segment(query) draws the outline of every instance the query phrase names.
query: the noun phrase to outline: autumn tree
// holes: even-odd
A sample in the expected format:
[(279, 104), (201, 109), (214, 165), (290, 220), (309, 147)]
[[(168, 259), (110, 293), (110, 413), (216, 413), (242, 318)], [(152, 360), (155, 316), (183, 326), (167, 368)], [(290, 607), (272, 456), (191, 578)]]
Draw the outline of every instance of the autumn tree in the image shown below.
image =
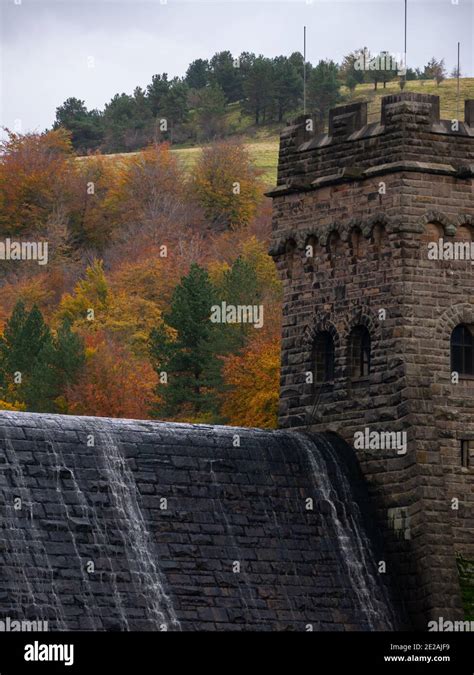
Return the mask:
[(223, 377), (226, 390), (222, 397), (222, 405), (221, 412), (229, 424), (241, 426), (264, 428), (275, 428), (277, 424), (277, 416), (279, 393), (280, 347), (279, 339), (259, 335), (249, 343), (248, 347), (241, 353), (231, 355), (224, 357)]
[[(126, 285), (115, 283), (113, 289), (105, 274), (102, 263), (96, 260), (86, 271), (84, 277), (77, 282), (72, 294), (65, 294), (54, 318), (56, 323), (67, 320), (85, 335), (96, 333), (101, 333), (130, 351), (138, 357), (148, 356), (148, 338), (152, 328), (162, 323), (162, 313), (151, 289), (141, 289), (136, 279), (132, 285), (129, 279)], [(159, 277), (153, 275), (154, 280)]]
[(80, 279), (77, 283), (72, 294), (65, 294), (61, 301), (57, 314), (59, 321), (67, 320), (72, 324), (81, 326), (94, 325), (94, 321), (106, 313), (110, 306), (110, 294), (102, 262), (99, 260), (95, 260), (92, 265), (87, 268), (84, 278)]
[(157, 377), (148, 359), (137, 357), (118, 341), (108, 336), (102, 331), (86, 337), (86, 363), (77, 382), (66, 389), (66, 403), (69, 412), (84, 415), (141, 419), (149, 418), (148, 412), (152, 404), (156, 402), (155, 390)]
[(116, 241), (148, 238), (148, 244), (169, 245), (176, 233), (193, 220), (193, 215), (197, 207), (192, 204), (188, 193), (182, 168), (167, 142), (150, 146), (119, 169), (113, 188), (109, 195), (109, 203), (117, 215), (120, 231), (115, 232)]
[(220, 141), (202, 149), (200, 157), (193, 168), (192, 181), (192, 189), (204, 211), (209, 228), (215, 229), (235, 228), (247, 225), (255, 214), (259, 200), (259, 188), (258, 173), (251, 161), (247, 151), (242, 143), (234, 141)]
[(434, 79), (439, 87), (446, 78), (447, 73), (444, 59), (438, 60), (434, 57), (426, 64), (424, 71), (425, 76), (429, 79)]
[(25, 275), (18, 279), (13, 277), (11, 281), (5, 281), (2, 287), (2, 291), (0, 307), (0, 331), (4, 327), (15, 306), (19, 300), (24, 306), (30, 308), (34, 305), (38, 307), (44, 316), (48, 316), (56, 306), (57, 298), (51, 285), (51, 280), (49, 272), (44, 272), (39, 274)]
[(99, 154), (76, 162), (74, 173), (69, 181), (67, 189), (69, 208), (68, 228), (69, 242), (77, 250), (91, 249), (101, 254), (111, 242), (118, 218), (118, 204), (114, 200), (115, 194), (114, 189), (118, 172), (110, 161)]
[(50, 219), (55, 211), (64, 207), (64, 198), (63, 194), (64, 182), (70, 171), (69, 161), (72, 149), (69, 135), (65, 130), (60, 129), (40, 134), (33, 133), (22, 135), (9, 132), (6, 139), (0, 142), (0, 230), (10, 235), (18, 235), (35, 232), (44, 232)]

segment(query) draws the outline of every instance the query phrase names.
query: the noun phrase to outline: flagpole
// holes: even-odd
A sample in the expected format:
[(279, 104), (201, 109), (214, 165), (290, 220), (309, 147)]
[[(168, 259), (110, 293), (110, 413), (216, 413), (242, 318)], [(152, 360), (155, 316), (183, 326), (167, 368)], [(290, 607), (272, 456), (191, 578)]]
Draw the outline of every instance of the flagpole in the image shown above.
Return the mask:
[(407, 67), (408, 69), (407, 62), (407, 0), (405, 0), (405, 7), (404, 28), (404, 51), (405, 67), (404, 80), (406, 86), (407, 76)]
[(303, 69), (303, 100), (304, 114), (306, 114), (306, 26), (304, 26), (304, 33), (303, 40), (304, 44), (303, 53), (304, 60)]
[(458, 40), (458, 48), (457, 69), (457, 111), (456, 118), (459, 123), (460, 105), (460, 43)]

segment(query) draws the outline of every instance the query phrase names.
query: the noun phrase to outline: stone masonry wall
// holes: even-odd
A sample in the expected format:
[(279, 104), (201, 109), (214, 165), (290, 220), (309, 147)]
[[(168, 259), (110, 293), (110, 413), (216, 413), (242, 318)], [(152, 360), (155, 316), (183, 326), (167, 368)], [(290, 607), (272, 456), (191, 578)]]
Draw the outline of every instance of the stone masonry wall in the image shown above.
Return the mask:
[[(449, 122), (439, 120), (438, 97), (405, 94), (383, 98), (381, 124), (365, 125), (366, 115), (364, 104), (337, 108), (331, 113), (329, 134), (307, 134), (304, 119), (282, 133), (278, 187), (270, 194), (274, 199), (274, 225), (272, 250), (284, 288), (280, 426), (335, 431), (353, 444), (355, 432), (368, 429), (408, 432), (408, 453), (399, 457), (393, 450), (359, 451), (359, 459), (372, 488), (380, 521), (385, 524), (392, 565), (405, 586), (407, 606), (415, 624), (423, 628), (430, 617), (461, 615), (455, 553), (474, 559), (474, 457), (468, 470), (460, 466), (460, 439), (474, 439), (474, 380), (465, 378), (451, 384), (450, 334), (458, 323), (474, 324), (474, 267), (470, 261), (429, 261), (426, 248), (431, 240), (474, 240), (474, 219), (472, 173), (474, 166), (474, 102), (466, 102), (466, 121), (453, 133)], [(312, 370), (313, 337), (320, 331), (330, 331), (335, 344), (335, 377), (324, 385), (306, 384), (306, 374)], [(348, 338), (352, 327), (363, 324), (371, 333), (371, 373), (366, 379), (351, 380), (348, 368)], [(459, 509), (452, 509), (453, 497), (459, 500)]]
[(390, 574), (377, 574), (377, 561), (385, 557), (374, 523), (366, 487), (352, 450), (339, 438), (237, 428), (4, 412), (0, 413), (0, 561), (1, 567), (0, 620), (48, 620), (50, 630), (280, 630), (291, 631), (392, 629), (398, 626), (401, 610), (388, 588)]

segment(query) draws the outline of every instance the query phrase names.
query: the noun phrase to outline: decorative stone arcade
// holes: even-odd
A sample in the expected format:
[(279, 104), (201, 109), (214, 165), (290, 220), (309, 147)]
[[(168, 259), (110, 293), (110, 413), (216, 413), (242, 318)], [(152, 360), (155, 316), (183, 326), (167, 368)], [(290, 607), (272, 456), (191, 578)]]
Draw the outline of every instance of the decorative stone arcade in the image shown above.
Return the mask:
[[(474, 560), (474, 380), (472, 376), (472, 340), (474, 321), (474, 267), (466, 252), (474, 238), (473, 176), (474, 164), (474, 101), (465, 101), (465, 122), (440, 120), (438, 97), (409, 93), (383, 97), (380, 121), (368, 124), (366, 102), (331, 109), (327, 134), (312, 116), (301, 116), (281, 133), (277, 187), (268, 194), (273, 198), (273, 242), (271, 251), (284, 284), (283, 329), (280, 415), (280, 427), (335, 431), (353, 445), (356, 432), (381, 438), (406, 434), (406, 452), (378, 443), (358, 450), (359, 460), (370, 485), (380, 521), (384, 527), (390, 567), (397, 577), (413, 625), (425, 630), (430, 619), (463, 617), (455, 557), (459, 553)], [(461, 260), (440, 260), (429, 254), (431, 241), (460, 242)]]

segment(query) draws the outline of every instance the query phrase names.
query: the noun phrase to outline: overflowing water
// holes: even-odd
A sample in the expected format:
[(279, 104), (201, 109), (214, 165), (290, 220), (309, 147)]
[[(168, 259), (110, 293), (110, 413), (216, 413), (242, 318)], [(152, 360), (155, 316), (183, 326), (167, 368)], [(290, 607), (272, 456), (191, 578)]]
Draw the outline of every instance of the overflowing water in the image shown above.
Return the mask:
[[(44, 431), (44, 455), (40, 474), (54, 490), (44, 514), (44, 505), (34, 496), (36, 480), (32, 479), (29, 465), (21, 461), (21, 454), (15, 451), (14, 440), (4, 436), (5, 461), (2, 465), (5, 479), (9, 474), (12, 490), (2, 490), (2, 553), (4, 557), (3, 572), (9, 577), (8, 590), (13, 615), (17, 618), (47, 621), (51, 630), (67, 630), (73, 608), (64, 603), (64, 583), (61, 579), (70, 575), (80, 580), (80, 595), (74, 598), (84, 629), (100, 630), (109, 627), (115, 630), (129, 630), (131, 621), (137, 620), (136, 604), (143, 609), (137, 613), (143, 627), (152, 630), (180, 630), (180, 625), (170, 599), (166, 592), (157, 557), (140, 506), (135, 480), (108, 427), (102, 420), (88, 419), (84, 427), (84, 438), (93, 438), (93, 450), (90, 454), (90, 469), (103, 479), (106, 495), (100, 507), (92, 498), (86, 475), (88, 469), (78, 468), (75, 454), (63, 450), (63, 444), (55, 441), (54, 429), (46, 427)], [(108, 625), (103, 619), (105, 613), (102, 604), (106, 601), (109, 606), (107, 614), (111, 617)], [(54, 521), (43, 516), (54, 512)], [(67, 561), (61, 560), (62, 553), (67, 554)], [(130, 587), (134, 596), (131, 603)]]
[[(0, 418), (0, 619), (48, 621), (50, 630), (234, 630), (308, 630), (394, 629), (398, 625), (384, 581), (376, 568), (379, 555), (360, 495), (361, 477), (337, 444), (323, 435), (309, 438), (303, 434), (218, 427), (13, 413), (1, 413)], [(165, 493), (170, 503), (164, 513), (157, 504)], [(316, 502), (313, 513), (304, 504), (309, 495)], [(234, 448), (236, 434), (241, 444)]]
[[(328, 507), (325, 516), (326, 527), (333, 532), (333, 538), (340, 551), (340, 559), (347, 572), (361, 611), (365, 614), (369, 626), (373, 631), (382, 625), (389, 630), (395, 629), (396, 619), (388, 596), (387, 589), (378, 570), (373, 548), (373, 543), (368, 537), (359, 503), (355, 498), (348, 473), (326, 436), (322, 435), (315, 441), (303, 436), (299, 437), (308, 457), (315, 488), (320, 497)], [(331, 471), (337, 479), (331, 481)]]

